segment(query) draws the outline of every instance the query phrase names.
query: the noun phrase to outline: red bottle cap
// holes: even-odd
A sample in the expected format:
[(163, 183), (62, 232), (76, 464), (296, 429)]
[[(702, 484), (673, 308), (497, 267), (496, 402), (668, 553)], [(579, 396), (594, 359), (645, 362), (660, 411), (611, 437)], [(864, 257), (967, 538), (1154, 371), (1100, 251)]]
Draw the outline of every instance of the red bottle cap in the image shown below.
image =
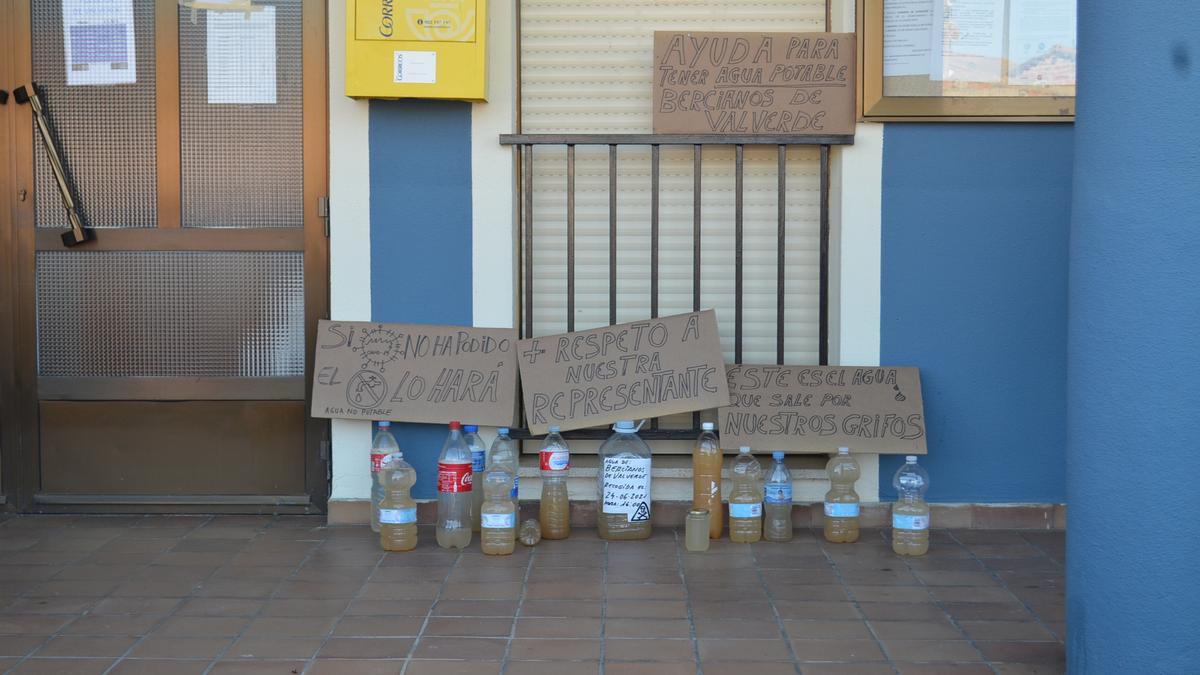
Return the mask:
[(461, 430), (462, 426), (460, 421), (454, 420), (449, 423), (449, 428), (452, 430)]

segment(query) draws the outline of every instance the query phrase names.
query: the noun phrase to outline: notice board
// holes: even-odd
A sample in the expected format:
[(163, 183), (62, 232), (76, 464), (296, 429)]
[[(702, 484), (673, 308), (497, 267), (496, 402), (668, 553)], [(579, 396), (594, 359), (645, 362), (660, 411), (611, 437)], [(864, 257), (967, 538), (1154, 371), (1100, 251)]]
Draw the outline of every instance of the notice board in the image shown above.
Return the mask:
[(732, 135), (763, 134), (841, 135), (854, 133), (856, 94), (855, 35), (847, 33), (738, 33), (670, 31), (654, 33), (653, 131), (657, 133), (722, 134)]
[(517, 402), (517, 368), (514, 354), (518, 336), (516, 330), (449, 326), (320, 320), (318, 328), (315, 352), (312, 417), (442, 423), (454, 420), (483, 425), (511, 426), (516, 424)]
[(737, 364), (726, 367), (731, 403), (720, 410), (720, 440), (722, 448), (735, 448), (746, 445), (762, 451), (781, 450), (799, 453), (830, 453), (843, 446), (854, 452), (889, 454), (926, 454), (926, 428), (918, 368), (908, 367), (846, 367)]
[(704, 311), (615, 325), (598, 329), (520, 340), (518, 358), (528, 428), (532, 434), (545, 434), (550, 426), (558, 426), (565, 430), (589, 427), (625, 419), (637, 419), (725, 406), (729, 403), (724, 364), (714, 311)]

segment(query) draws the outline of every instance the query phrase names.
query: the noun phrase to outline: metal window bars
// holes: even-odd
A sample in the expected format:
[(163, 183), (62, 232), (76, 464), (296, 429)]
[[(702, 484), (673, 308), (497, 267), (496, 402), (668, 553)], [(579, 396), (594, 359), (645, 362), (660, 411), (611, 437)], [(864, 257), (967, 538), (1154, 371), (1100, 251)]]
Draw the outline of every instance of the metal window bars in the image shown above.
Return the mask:
[[(679, 134), (501, 134), (499, 143), (514, 147), (514, 192), (519, 202), (514, 210), (523, 252), (521, 277), (521, 337), (528, 337), (534, 334), (534, 146), (566, 146), (566, 331), (575, 331), (575, 221), (575, 146), (608, 146), (608, 324), (617, 324), (617, 256), (618, 148), (625, 146), (650, 146), (650, 318), (659, 316), (660, 251), (660, 153), (662, 146), (693, 146), (692, 311), (701, 310), (702, 153), (706, 146), (733, 146), (735, 151), (734, 254), (735, 265), (734, 296), (735, 315), (734, 356), (739, 363), (743, 356), (744, 236), (744, 146), (775, 146), (777, 150), (777, 194), (776, 363), (783, 363), (785, 352), (785, 265), (787, 162), (788, 145), (819, 146), (820, 176), (819, 217), (819, 305), (818, 348), (820, 366), (828, 364), (829, 218), (829, 159), (831, 146), (853, 144), (853, 135), (799, 136)], [(693, 413), (691, 428), (661, 428), (656, 418), (641, 434), (647, 440), (691, 440), (700, 432), (700, 412)], [(609, 429), (581, 429), (563, 433), (569, 438), (602, 439), (609, 436)], [(526, 429), (513, 429), (514, 438), (530, 439)]]

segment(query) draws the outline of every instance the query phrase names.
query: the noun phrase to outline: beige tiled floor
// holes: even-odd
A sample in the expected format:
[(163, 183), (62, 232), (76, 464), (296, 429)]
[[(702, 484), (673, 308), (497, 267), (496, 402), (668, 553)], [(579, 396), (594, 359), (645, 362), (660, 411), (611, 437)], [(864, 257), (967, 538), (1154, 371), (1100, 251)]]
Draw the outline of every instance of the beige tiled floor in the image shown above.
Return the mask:
[(660, 530), (649, 541), (604, 543), (588, 530), (505, 557), (484, 557), (476, 546), (462, 552), (440, 550), (426, 530), (416, 552), (384, 555), (366, 527), (326, 527), (318, 517), (11, 517), (0, 523), (0, 670), (24, 673), (378, 673), (632, 674), (915, 673), (1055, 673), (1064, 670), (1063, 536), (1055, 532), (936, 531), (930, 555), (910, 560), (893, 556), (882, 531), (867, 531), (856, 545), (825, 544), (817, 531), (799, 530), (793, 543), (740, 545), (719, 540), (706, 554), (685, 553), (678, 531)]

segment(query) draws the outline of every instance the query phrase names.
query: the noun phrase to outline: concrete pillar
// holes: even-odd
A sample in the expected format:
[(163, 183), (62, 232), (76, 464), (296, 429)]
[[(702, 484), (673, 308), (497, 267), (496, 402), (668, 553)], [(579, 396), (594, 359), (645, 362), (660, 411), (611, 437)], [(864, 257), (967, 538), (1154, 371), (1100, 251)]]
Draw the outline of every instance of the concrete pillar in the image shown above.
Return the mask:
[(1200, 7), (1195, 3), (1128, 0), (1079, 3), (1078, 99), (1074, 157), (1075, 180), (1070, 241), (1068, 345), (1067, 491), (1068, 495), (1067, 576), (1068, 663), (1071, 673), (1195, 673), (1200, 661), (1200, 128)]

